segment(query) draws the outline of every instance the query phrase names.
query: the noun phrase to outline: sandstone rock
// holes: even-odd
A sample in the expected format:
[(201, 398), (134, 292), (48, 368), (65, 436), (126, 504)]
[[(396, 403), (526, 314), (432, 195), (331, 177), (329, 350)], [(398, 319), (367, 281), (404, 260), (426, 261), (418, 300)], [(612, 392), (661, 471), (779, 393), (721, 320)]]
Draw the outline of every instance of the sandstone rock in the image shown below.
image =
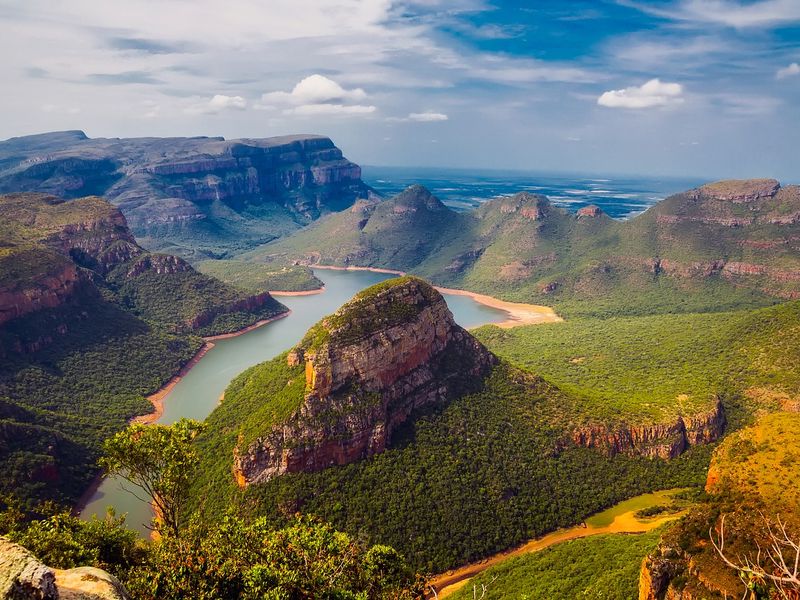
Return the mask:
[(576, 214), (578, 218), (588, 217), (591, 218), (597, 217), (602, 215), (603, 213), (602, 209), (595, 205), (589, 205), (579, 209)]
[(442, 296), (428, 284), (416, 278), (405, 277), (370, 288), (310, 330), (302, 342), (288, 354), (289, 366), (305, 365), (306, 389), (304, 403), (290, 418), (245, 447), (237, 446), (234, 457), (234, 475), (240, 486), (263, 482), (282, 473), (319, 470), (328, 466), (346, 464), (385, 451), (394, 430), (409, 418), (413, 410), (434, 404), (441, 404), (481, 382), (497, 359), (466, 331), (456, 324)]
[(57, 600), (59, 596), (56, 588), (54, 571), (41, 563), (29, 552), (24, 548), (11, 542), (4, 537), (0, 537), (0, 600)]
[[(205, 220), (224, 233), (210, 247), (230, 242), (232, 248), (241, 247), (241, 236), (246, 235), (254, 244), (267, 242), (276, 236), (268, 231), (279, 213), (283, 213), (280, 219), (312, 220), (327, 212), (345, 209), (357, 199), (370, 197), (373, 191), (361, 181), (361, 168), (346, 159), (329, 138), (311, 135), (285, 136), (265, 139), (179, 138), (90, 139), (85, 136), (53, 134), (18, 138), (0, 143), (0, 191), (41, 191), (69, 198), (100, 194), (121, 208), (136, 235), (158, 241), (165, 240), (186, 244), (186, 232)], [(259, 220), (262, 228), (252, 227)]]
[(747, 203), (763, 198), (774, 197), (780, 188), (779, 181), (772, 179), (751, 179), (747, 180), (726, 180), (704, 185), (689, 192), (689, 196), (695, 200), (703, 197), (712, 199), (737, 203)]
[(52, 569), (43, 564), (23, 547), (0, 536), (0, 600), (129, 600), (130, 596), (116, 578), (103, 570), (91, 567), (82, 567), (64, 570)]
[(275, 302), (273, 298), (269, 292), (262, 292), (262, 293), (251, 295), (231, 303), (215, 307), (212, 309), (199, 313), (185, 323), (189, 329), (198, 329), (212, 323), (217, 316), (230, 313), (255, 311), (270, 304)]
[(630, 425), (622, 424), (612, 427), (602, 424), (577, 427), (572, 433), (572, 442), (579, 446), (601, 449), (610, 455), (625, 453), (655, 458), (670, 459), (678, 456), (691, 446), (710, 443), (719, 439), (724, 430), (725, 420), (721, 399), (716, 399), (713, 409), (693, 415), (681, 415), (672, 422), (643, 425)]

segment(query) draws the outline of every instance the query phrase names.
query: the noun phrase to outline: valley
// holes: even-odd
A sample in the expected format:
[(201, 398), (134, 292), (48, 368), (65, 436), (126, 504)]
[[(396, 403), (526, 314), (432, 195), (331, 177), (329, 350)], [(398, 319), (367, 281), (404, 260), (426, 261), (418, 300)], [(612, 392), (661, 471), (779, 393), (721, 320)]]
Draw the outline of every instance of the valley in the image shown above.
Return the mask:
[[(9, 247), (5, 251), (2, 342), (10, 367), (4, 367), (4, 441), (12, 479), (31, 505), (45, 497), (74, 503), (95, 476), (101, 441), (130, 420), (164, 426), (190, 418), (206, 422), (194, 443), (198, 457), (182, 520), (222, 528), (233, 515), (243, 523), (269, 522), (271, 529), (289, 528), (299, 511), (369, 545), (388, 544), (404, 556), (410, 570), (428, 575), (476, 564), (535, 538), (529, 550), (556, 544), (551, 550), (500, 562), (475, 581), (501, 581), (516, 569), (543, 569), (567, 588), (572, 580), (546, 566), (552, 557), (590, 549), (621, 577), (614, 590), (657, 585), (652, 565), (632, 572), (630, 562), (661, 565), (659, 538), (680, 535), (685, 557), (662, 568), (675, 575), (697, 558), (697, 534), (686, 531), (728, 502), (728, 492), (698, 501), (670, 527), (671, 516), (595, 524), (610, 507), (664, 488), (699, 488), (720, 473), (719, 454), (732, 437), (796, 409), (800, 386), (795, 364), (800, 352), (795, 277), (796, 188), (768, 180), (715, 183), (668, 198), (630, 221), (616, 221), (586, 206), (573, 215), (528, 192), (487, 202), (472, 212), (454, 212), (419, 185), (392, 199), (361, 199), (341, 211), (323, 215), (297, 232), (233, 257), (195, 260), (148, 252), (134, 238), (121, 211), (100, 198), (61, 199), (34, 193), (0, 197)], [(127, 515), (127, 526), (147, 536), (152, 510), (131, 485), (114, 477), (102, 480), (81, 500), (81, 515), (88, 527), (110, 507)], [(38, 455), (24, 451), (28, 431), (40, 439)], [(82, 364), (98, 370), (95, 387), (87, 389)], [(603, 533), (651, 530), (660, 533), (629, 537)], [(589, 528), (570, 529), (595, 514)], [(36, 482), (25, 481), (35, 463)], [(471, 577), (484, 568), (464, 567)], [(79, 403), (67, 401), (79, 389)]]

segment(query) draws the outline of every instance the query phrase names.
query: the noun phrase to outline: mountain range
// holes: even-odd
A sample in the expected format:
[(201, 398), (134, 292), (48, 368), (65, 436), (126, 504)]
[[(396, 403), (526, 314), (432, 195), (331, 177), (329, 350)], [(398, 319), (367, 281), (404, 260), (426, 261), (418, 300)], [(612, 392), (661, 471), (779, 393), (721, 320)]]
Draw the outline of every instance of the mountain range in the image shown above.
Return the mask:
[(292, 232), (321, 215), (346, 208), (358, 198), (369, 198), (372, 190), (361, 181), (361, 167), (345, 159), (329, 138), (313, 135), (296, 135), (262, 139), (186, 138), (89, 138), (81, 131), (65, 131), (13, 138), (0, 143), (0, 193), (34, 191), (70, 198), (100, 194), (121, 209), (138, 241), (150, 250), (166, 251), (189, 258), (221, 257)]

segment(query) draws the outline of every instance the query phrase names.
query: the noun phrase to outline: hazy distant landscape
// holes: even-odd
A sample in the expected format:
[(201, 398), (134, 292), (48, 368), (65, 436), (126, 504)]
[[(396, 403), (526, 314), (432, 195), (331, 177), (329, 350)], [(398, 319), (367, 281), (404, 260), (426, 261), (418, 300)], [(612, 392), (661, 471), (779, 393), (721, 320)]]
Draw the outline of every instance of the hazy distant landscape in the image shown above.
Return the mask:
[(465, 170), (423, 167), (395, 167), (363, 166), (363, 177), (365, 182), (387, 198), (396, 195), (409, 186), (417, 183), (425, 186), (446, 205), (456, 210), (465, 210), (476, 207), (487, 200), (524, 191), (547, 196), (555, 206), (563, 207), (574, 212), (585, 206), (596, 205), (613, 218), (629, 218), (638, 214), (669, 195), (698, 186), (706, 181), (696, 178), (687, 179), (632, 176), (625, 177), (596, 174), (562, 174), (538, 172)]

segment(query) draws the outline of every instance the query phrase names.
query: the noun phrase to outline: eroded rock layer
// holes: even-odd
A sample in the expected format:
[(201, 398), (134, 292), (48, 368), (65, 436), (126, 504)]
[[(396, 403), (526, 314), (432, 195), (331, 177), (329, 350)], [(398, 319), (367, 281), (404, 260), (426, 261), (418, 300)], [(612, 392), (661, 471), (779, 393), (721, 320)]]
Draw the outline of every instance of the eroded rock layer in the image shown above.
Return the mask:
[(658, 423), (646, 425), (620, 425), (615, 427), (606, 425), (586, 426), (575, 429), (572, 433), (572, 440), (576, 445), (600, 449), (611, 455), (623, 453), (668, 459), (677, 457), (690, 447), (714, 442), (720, 438), (724, 432), (725, 420), (722, 402), (717, 398), (712, 409), (693, 414), (677, 416), (672, 422)]
[(346, 464), (384, 451), (397, 427), (406, 421), (414, 410), (441, 403), (480, 384), (497, 359), (466, 331), (456, 324), (442, 296), (428, 284), (416, 278), (405, 277), (370, 288), (310, 330), (302, 342), (290, 352), (287, 359), (290, 365), (304, 365), (306, 384), (304, 401), (291, 417), (245, 447), (236, 447), (234, 459), (234, 474), (240, 486), (262, 482), (284, 473), (319, 470), (329, 466)]

